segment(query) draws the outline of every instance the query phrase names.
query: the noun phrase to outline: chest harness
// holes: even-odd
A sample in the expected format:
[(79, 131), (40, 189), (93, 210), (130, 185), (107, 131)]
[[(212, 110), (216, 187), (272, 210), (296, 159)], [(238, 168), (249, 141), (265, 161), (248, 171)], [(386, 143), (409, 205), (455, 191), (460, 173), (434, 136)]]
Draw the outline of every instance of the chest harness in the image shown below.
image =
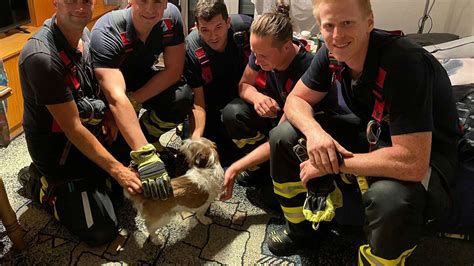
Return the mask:
[[(195, 57), (199, 60), (201, 68), (201, 76), (204, 81), (204, 84), (207, 85), (213, 81), (213, 77), (211, 67), (211, 62), (208, 55), (205, 50), (202, 46), (201, 46), (194, 50)], [(247, 31), (238, 31), (233, 34), (233, 40), (241, 54), (245, 66), (248, 62), (248, 59), (251, 53), (250, 48), (248, 33)]]
[[(129, 39), (128, 33), (126, 30), (124, 31), (119, 33), (121, 41), (122, 44), (125, 52), (125, 54), (122, 58), (123, 61), (127, 55), (131, 54), (134, 50), (134, 39), (130, 38)], [(173, 24), (171, 18), (163, 18), (161, 21), (163, 25), (163, 40), (165, 40), (173, 37), (174, 35), (173, 28)], [(127, 8), (131, 6), (131, 4), (130, 3), (127, 7)], [(116, 17), (115, 18), (112, 14), (115, 22)]]
[[(389, 121), (388, 107), (383, 96), (383, 88), (387, 73), (385, 69), (379, 66), (375, 81), (375, 85), (371, 90), (375, 100), (371, 117), (371, 119), (368, 123), (366, 129), (366, 138), (369, 145), (369, 152), (374, 151), (377, 147), (382, 128), (381, 125), (382, 121)], [(343, 80), (342, 73), (345, 68), (343, 63), (338, 62), (334, 56), (329, 52), (329, 69), (332, 74), (331, 83), (332, 87), (336, 86), (336, 81), (342, 84)], [(368, 189), (369, 185), (365, 176), (357, 176), (356, 179), (362, 194)], [(354, 179), (354, 176), (349, 174), (342, 174), (341, 176), (344, 182), (349, 183), (353, 183)], [(396, 36), (400, 37), (405, 36), (403, 32), (399, 30), (393, 31), (383, 31), (392, 36)]]
[[(366, 130), (366, 137), (369, 144), (369, 151), (375, 150), (377, 144), (380, 136), (381, 130), (381, 125), (382, 121), (388, 121), (388, 110), (383, 94), (383, 88), (386, 77), (386, 71), (383, 67), (379, 67), (375, 81), (375, 86), (371, 90), (375, 100), (371, 117), (372, 119), (368, 122)], [(333, 87), (336, 86), (336, 81), (338, 81), (341, 85), (343, 81), (342, 73), (345, 68), (343, 64), (337, 61), (335, 57), (330, 53), (329, 56), (329, 69), (332, 74), (331, 84)], [(393, 31), (384, 31), (392, 36), (396, 36), (400, 37), (404, 36), (403, 32), (399, 30)]]
[[(62, 62), (66, 67), (67, 71), (66, 76), (67, 82), (72, 89), (73, 96), (75, 100), (78, 109), (81, 122), (90, 129), (96, 128), (102, 121), (106, 107), (104, 102), (99, 98), (100, 90), (95, 80), (93, 80), (91, 73), (86, 73), (92, 71), (92, 69), (88, 68), (77, 55), (72, 52), (67, 47), (66, 40), (55, 23), (55, 17), (51, 21), (51, 29), (55, 43), (57, 47), (59, 56)], [(52, 132), (63, 132), (54, 118), (51, 128)], [(84, 92), (85, 88), (91, 92), (86, 96)], [(96, 135), (97, 132), (92, 132)]]
[[(260, 69), (258, 72), (255, 82), (255, 86), (258, 90), (262, 91), (266, 91), (267, 75), (267, 71)], [(276, 92), (281, 98), (285, 103), (286, 98), (289, 94), (293, 88), (295, 81), (294, 81), (289, 78), (288, 78), (285, 84), (285, 90), (280, 92)], [(299, 39), (300, 45), (304, 47), (306, 51), (311, 52), (311, 48), (309, 44), (306, 40), (302, 39)]]

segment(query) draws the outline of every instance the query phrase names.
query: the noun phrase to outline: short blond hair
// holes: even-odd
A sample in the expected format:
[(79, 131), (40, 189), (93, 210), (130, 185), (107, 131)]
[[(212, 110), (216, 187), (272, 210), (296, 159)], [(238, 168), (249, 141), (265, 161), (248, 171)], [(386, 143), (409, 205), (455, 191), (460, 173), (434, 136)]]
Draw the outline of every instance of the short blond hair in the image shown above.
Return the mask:
[[(341, 1), (339, 0), (313, 0), (313, 14), (319, 24), (320, 24), (321, 20), (319, 14), (318, 7), (319, 9), (320, 4), (328, 2), (332, 2)], [(371, 14), (372, 14), (372, 9), (370, 0), (357, 0), (361, 9), (363, 13), (363, 15), (368, 16)]]

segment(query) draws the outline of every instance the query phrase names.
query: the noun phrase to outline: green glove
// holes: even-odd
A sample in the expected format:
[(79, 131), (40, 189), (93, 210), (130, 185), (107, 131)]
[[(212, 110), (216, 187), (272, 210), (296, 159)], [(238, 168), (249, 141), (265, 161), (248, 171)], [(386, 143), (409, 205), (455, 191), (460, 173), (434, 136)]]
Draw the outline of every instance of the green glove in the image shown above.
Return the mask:
[(155, 147), (151, 144), (147, 144), (136, 151), (132, 151), (130, 155), (134, 163), (137, 167), (138, 172), (142, 181), (142, 186), (145, 197), (149, 198), (165, 200), (169, 197), (173, 195), (173, 193), (169, 175), (166, 171), (165, 166), (157, 154)]

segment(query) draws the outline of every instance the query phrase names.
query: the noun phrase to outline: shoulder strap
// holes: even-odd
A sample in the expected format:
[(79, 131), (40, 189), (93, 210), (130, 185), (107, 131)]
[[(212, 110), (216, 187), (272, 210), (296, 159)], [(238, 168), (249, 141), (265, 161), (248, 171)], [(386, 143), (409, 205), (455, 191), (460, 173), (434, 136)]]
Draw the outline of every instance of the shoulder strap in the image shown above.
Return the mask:
[(127, 54), (132, 52), (134, 48), (133, 47), (133, 41), (128, 38), (126, 30), (125, 32), (121, 32), (120, 35), (121, 40), (125, 50), (126, 55)]
[[(133, 47), (133, 40), (128, 37), (128, 33), (126, 30), (127, 25), (126, 27), (125, 25), (125, 31), (119, 33), (121, 41), (125, 51), (125, 55), (126, 54), (133, 52), (134, 48)], [(118, 17), (120, 13), (115, 11), (114, 11), (110, 13), (110, 15), (112, 20), (116, 26), (116, 27), (123, 26), (119, 24)], [(128, 8), (131, 6), (130, 2), (126, 8)]]
[(171, 18), (164, 18), (162, 19), (163, 27), (163, 38), (168, 38), (173, 37), (174, 33), (173, 32), (173, 24)]
[(264, 90), (266, 87), (266, 72), (263, 70), (259, 70), (258, 73), (255, 83), (255, 86), (258, 88), (256, 89)]
[(201, 70), (202, 74), (201, 75), (204, 81), (205, 85), (209, 84), (213, 79), (212, 73), (210, 65), (210, 61), (203, 47), (198, 47), (194, 52), (195, 56), (197, 57), (199, 61), (201, 66)]
[(331, 83), (331, 85), (334, 85), (336, 81), (342, 82), (342, 72), (344, 68), (344, 64), (338, 61), (337, 60), (332, 53), (328, 53), (330, 54), (328, 55), (330, 63), (329, 64), (329, 69), (332, 74)]

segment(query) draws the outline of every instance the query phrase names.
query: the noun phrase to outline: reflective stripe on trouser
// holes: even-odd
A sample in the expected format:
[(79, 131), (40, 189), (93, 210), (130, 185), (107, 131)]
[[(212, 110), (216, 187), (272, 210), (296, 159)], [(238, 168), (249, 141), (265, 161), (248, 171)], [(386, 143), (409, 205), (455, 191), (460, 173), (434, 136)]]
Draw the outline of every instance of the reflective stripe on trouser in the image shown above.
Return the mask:
[(254, 109), (253, 106), (239, 98), (236, 98), (226, 105), (221, 111), (223, 123), (228, 135), (236, 145), (240, 149), (245, 153), (249, 153), (261, 144), (262, 144), (267, 140), (268, 132), (278, 123), (277, 119), (264, 118), (258, 115)]
[(405, 265), (406, 258), (411, 255), (414, 250), (416, 246), (403, 252), (398, 258), (391, 260), (385, 259), (377, 256), (373, 254), (369, 245), (363, 245), (359, 247), (358, 261), (358, 265), (362, 265), (367, 266), (365, 265), (376, 266), (400, 266)]
[(279, 202), (284, 213), (285, 218), (289, 224), (298, 225), (305, 221), (303, 210), (303, 205), (306, 198), (307, 189), (304, 188), (299, 177), (299, 161), (292, 148), (297, 142), (300, 136), (293, 131), (291, 124), (285, 122), (270, 131), (270, 161), (271, 175), (273, 182), (274, 192)]
[(239, 139), (232, 139), (232, 140), (236, 145), (238, 148), (242, 148), (246, 145), (254, 145), (265, 139), (265, 135), (263, 134), (259, 131), (257, 131), (257, 135), (253, 137), (249, 138)]
[[(300, 195), (304, 195), (307, 191), (303, 186), (300, 181), (295, 182), (279, 183), (273, 181), (274, 191), (275, 194), (282, 198), (288, 199), (290, 202), (294, 198)], [(280, 200), (280, 204), (284, 214), (286, 220), (292, 223), (300, 223), (304, 221), (305, 217), (303, 213), (303, 205), (297, 206), (285, 206), (286, 200)]]
[(41, 176), (40, 180), (41, 184), (41, 187), (39, 193), (39, 202), (45, 206), (47, 210), (51, 210), (52, 207), (53, 209), (53, 214), (56, 220), (60, 220), (55, 205), (54, 207), (55, 196), (51, 196), (51, 191), (48, 190), (49, 185), (45, 177)]
[(171, 122), (164, 121), (159, 118), (154, 110), (146, 110), (140, 118), (140, 123), (142, 127), (146, 132), (147, 138), (149, 142), (154, 144), (159, 143), (159, 139), (161, 135), (170, 130), (177, 127), (179, 124)]

